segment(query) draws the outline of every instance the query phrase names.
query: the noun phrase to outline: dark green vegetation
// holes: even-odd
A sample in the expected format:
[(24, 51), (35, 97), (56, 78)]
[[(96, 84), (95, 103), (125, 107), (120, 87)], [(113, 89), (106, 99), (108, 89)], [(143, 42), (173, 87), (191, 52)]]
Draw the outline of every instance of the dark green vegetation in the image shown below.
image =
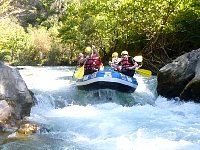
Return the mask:
[(80, 52), (84, 50), (86, 46), (93, 44), (99, 48), (103, 61), (106, 64), (114, 51), (128, 50), (131, 55), (143, 54), (144, 58), (144, 68), (157, 72), (159, 68), (169, 62), (174, 58), (186, 52), (196, 49), (200, 47), (200, 0), (108, 0), (41, 0), (37, 1), (31, 0), (4, 0), (2, 3), (0, 0), (0, 15), (1, 19), (0, 24), (0, 59), (16, 65), (74, 65), (76, 56)]

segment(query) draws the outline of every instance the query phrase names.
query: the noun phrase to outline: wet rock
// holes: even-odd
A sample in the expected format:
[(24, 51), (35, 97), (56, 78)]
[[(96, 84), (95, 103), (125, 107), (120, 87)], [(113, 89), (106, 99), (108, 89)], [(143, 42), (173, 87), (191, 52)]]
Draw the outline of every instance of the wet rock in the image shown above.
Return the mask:
[(8, 134), (8, 138), (25, 138), (29, 135), (37, 132), (39, 128), (36, 124), (26, 123), (27, 124), (22, 124), (19, 129), (15, 132), (9, 135)]
[(199, 58), (195, 71), (195, 76), (186, 86), (183, 90), (180, 95), (180, 98), (187, 100), (194, 100), (198, 102), (200, 102), (200, 60)]
[(26, 116), (30, 115), (31, 108), (34, 103), (35, 98), (34, 97), (33, 93), (30, 92), (27, 87), (18, 70), (10, 67), (1, 63), (0, 64), (0, 119), (1, 125), (4, 124), (4, 126), (16, 127), (19, 122)]
[(159, 72), (157, 76), (158, 85), (157, 86), (157, 90), (158, 94), (163, 96), (169, 98), (179, 97), (184, 100), (192, 100), (198, 102), (200, 102), (200, 93), (198, 89), (199, 89), (200, 85), (200, 61), (199, 63), (200, 55), (200, 49), (197, 49), (183, 55), (182, 55), (173, 61), (173, 62), (168, 64), (159, 70)]
[(0, 119), (1, 123), (7, 123), (5, 122), (9, 119), (7, 118), (10, 118), (13, 111), (13, 108), (10, 106), (9, 105), (6, 100), (1, 100), (0, 103)]

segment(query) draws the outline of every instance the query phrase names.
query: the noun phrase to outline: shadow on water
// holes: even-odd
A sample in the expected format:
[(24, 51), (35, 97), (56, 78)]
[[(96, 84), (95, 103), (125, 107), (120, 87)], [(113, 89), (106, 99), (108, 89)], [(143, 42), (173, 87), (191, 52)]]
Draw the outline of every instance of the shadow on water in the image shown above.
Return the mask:
[(119, 104), (125, 106), (131, 106), (136, 104), (134, 101), (134, 97), (131, 96), (131, 94), (126, 95), (128, 94), (121, 93), (111, 90), (110, 90), (104, 89), (106, 90), (85, 91), (81, 91), (77, 90), (75, 93), (71, 92), (73, 91), (64, 93), (57, 92), (49, 94), (50, 93), (41, 93), (36, 95), (37, 100), (41, 105), (41, 103), (45, 106), (51, 105), (48, 107), (61, 108), (72, 105), (82, 105), (82, 106), (99, 104), (104, 103), (111, 102)]
[(150, 102), (147, 101), (146, 98), (139, 93), (135, 92), (136, 93), (124, 93), (113, 90), (108, 89), (104, 89), (87, 91), (77, 89), (75, 84), (71, 84), (68, 88), (64, 88), (54, 91), (49, 92), (41, 91), (34, 91), (34, 93), (37, 93), (36, 97), (38, 101), (38, 103), (42, 103), (46, 108), (49, 104), (49, 107), (58, 108), (63, 108), (67, 106), (74, 105), (82, 105), (82, 106), (99, 104), (111, 102), (111, 103), (115, 103), (120, 105), (129, 107), (135, 105), (154, 104), (154, 99)]
[(78, 104), (80, 105), (84, 105), (93, 104), (91, 105), (97, 104), (111, 102), (119, 104), (125, 106), (131, 106), (135, 104), (134, 97), (129, 93), (123, 93), (113, 90), (108, 89), (104, 89), (88, 91), (82, 91), (77, 89), (77, 92), (80, 98), (77, 101)]

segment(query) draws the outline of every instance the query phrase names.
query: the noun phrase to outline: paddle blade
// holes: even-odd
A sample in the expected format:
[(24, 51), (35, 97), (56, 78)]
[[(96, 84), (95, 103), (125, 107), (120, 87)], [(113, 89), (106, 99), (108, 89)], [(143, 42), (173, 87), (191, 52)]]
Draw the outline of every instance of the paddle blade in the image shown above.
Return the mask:
[(142, 62), (143, 61), (143, 57), (140, 55), (136, 56), (133, 58), (136, 62)]
[(77, 70), (74, 76), (76, 77), (74, 78), (81, 79), (84, 75), (84, 64), (82, 67)]
[(141, 75), (149, 78), (150, 77), (152, 76), (152, 72), (149, 70), (141, 69), (137, 69), (136, 72)]

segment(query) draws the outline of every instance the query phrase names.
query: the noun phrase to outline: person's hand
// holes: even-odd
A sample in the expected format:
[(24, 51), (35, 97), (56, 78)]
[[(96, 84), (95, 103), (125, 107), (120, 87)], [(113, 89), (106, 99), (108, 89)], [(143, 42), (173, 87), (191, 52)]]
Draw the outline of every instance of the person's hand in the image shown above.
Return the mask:
[(122, 68), (123, 67), (119, 66), (118, 65), (117, 70), (121, 70)]
[(128, 70), (132, 70), (134, 68), (132, 67), (128, 67)]
[(87, 55), (86, 58), (87, 59), (91, 56)]

